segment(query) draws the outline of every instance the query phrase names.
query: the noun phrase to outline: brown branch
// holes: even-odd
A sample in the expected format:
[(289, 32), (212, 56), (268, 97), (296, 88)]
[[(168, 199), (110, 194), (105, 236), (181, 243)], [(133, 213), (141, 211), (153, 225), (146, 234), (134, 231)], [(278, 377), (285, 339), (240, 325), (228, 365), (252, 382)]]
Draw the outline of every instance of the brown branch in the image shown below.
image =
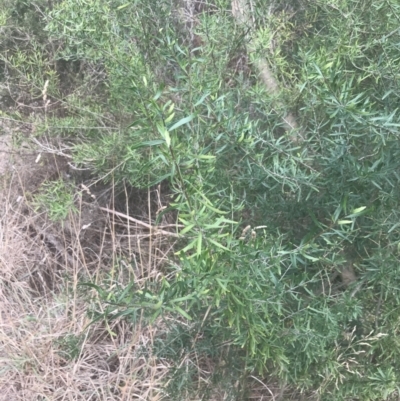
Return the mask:
[[(110, 209), (102, 207), (98, 207), (102, 210), (109, 213), (114, 215), (125, 219), (135, 223), (144, 227), (150, 230), (150, 233), (156, 235), (161, 234), (178, 238), (182, 237), (178, 234), (163, 230), (155, 226), (153, 226), (142, 221), (117, 211)], [(177, 228), (180, 225), (176, 225)]]
[[(260, 78), (270, 93), (276, 95), (279, 93), (280, 89), (278, 81), (276, 80), (266, 59), (260, 57), (255, 61), (255, 65), (259, 73)], [(247, 27), (254, 28), (254, 22), (251, 17), (251, 12), (248, 8), (251, 4), (251, 0), (232, 0), (231, 7), (232, 5), (232, 13), (238, 24), (239, 25), (244, 25)], [(286, 132), (290, 132), (290, 140), (295, 143), (300, 142), (303, 140), (299, 132), (292, 133), (299, 128), (295, 117), (290, 111), (286, 116), (283, 117), (283, 126)], [(247, 47), (249, 53), (255, 53), (255, 48), (253, 39), (248, 34)], [(251, 32), (252, 28), (248, 31)]]

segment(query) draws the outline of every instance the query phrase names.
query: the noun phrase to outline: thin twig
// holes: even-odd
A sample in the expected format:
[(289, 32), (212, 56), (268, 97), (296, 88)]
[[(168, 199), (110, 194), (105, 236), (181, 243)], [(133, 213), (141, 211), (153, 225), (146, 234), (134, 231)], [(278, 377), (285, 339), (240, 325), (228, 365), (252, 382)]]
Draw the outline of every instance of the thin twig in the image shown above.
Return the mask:
[(160, 228), (151, 225), (120, 212), (118, 212), (114, 210), (102, 207), (98, 207), (102, 210), (112, 214), (126, 219), (149, 229), (151, 233), (156, 234), (162, 234), (174, 237), (179, 238), (182, 237), (178, 234), (167, 231), (161, 229), (163, 226)]
[(268, 386), (264, 385), (266, 384), (261, 381), (261, 380), (254, 376), (249, 376), (252, 378), (257, 381), (265, 387), (271, 395), (273, 400), (273, 401), (277, 400), (276, 399), (273, 393), (268, 387)]

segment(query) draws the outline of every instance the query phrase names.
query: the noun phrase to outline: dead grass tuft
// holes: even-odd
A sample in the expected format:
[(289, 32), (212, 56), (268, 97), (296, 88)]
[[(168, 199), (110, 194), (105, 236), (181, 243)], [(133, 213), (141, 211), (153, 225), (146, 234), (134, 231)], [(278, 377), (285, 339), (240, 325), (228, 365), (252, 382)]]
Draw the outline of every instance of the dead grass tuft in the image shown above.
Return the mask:
[[(33, 193), (38, 190), (43, 180), (55, 179), (65, 172), (64, 164), (48, 155), (44, 164), (37, 164), (32, 156), (26, 157), (19, 167), (6, 171), (1, 188), (0, 233), (0, 400), (14, 401), (20, 400), (159, 400), (163, 395), (163, 385), (169, 364), (158, 360), (151, 354), (152, 344), (160, 329), (155, 326), (142, 326), (141, 322), (131, 323), (116, 321), (109, 325), (99, 321), (91, 325), (87, 312), (90, 302), (96, 303), (95, 295), (81, 290), (77, 283), (85, 281), (127, 284), (131, 279), (141, 285), (150, 278), (156, 281), (171, 245), (171, 238), (151, 234), (146, 228), (99, 210), (100, 203), (110, 209), (115, 207), (112, 193), (98, 201), (81, 188), (77, 188), (76, 195), (77, 213), (71, 213), (65, 223), (50, 222), (45, 213), (33, 211), (30, 201)], [(126, 198), (124, 214), (139, 213), (144, 211), (129, 209), (131, 201)], [(153, 224), (151, 213), (155, 208), (149, 205), (146, 223)]]

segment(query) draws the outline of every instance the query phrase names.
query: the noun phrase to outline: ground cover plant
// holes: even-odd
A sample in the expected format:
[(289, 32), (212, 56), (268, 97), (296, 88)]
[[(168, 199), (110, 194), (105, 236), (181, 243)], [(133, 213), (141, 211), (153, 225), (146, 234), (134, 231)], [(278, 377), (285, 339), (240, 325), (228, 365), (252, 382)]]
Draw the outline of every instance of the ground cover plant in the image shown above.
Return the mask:
[[(228, 399), (393, 400), (399, 397), (398, 313), (399, 195), (398, 45), (400, 6), (393, 0), (344, 1), (178, 0), (69, 0), (26, 2), (19, 0), (2, 0), (1, 37), (2, 120), (8, 131), (14, 130), (15, 145), (29, 152), (38, 179), (18, 179), (20, 195), (14, 226), (25, 232), (25, 241), (39, 237), (50, 257), (36, 267), (12, 279), (3, 276), (2, 292), (6, 294), (11, 284), (28, 286), (18, 304), (23, 306), (33, 295), (46, 302), (47, 310), (65, 310), (64, 318), (51, 317), (65, 325), (49, 344), (56, 349), (66, 370), (81, 367), (91, 347), (109, 344), (108, 372), (118, 372), (118, 378), (93, 373), (84, 385), (74, 387), (71, 399), (103, 399)], [(27, 366), (6, 355), (19, 355), (20, 339), (4, 357), (15, 372), (26, 372)], [(63, 397), (49, 387), (36, 394), (37, 399), (59, 399)], [(136, 366), (123, 364), (132, 348), (145, 365)], [(100, 380), (102, 391), (87, 390), (89, 380)], [(12, 175), (6, 172), (4, 188), (11, 188)], [(132, 376), (148, 383), (140, 388)], [(54, 374), (54, 384), (62, 374)], [(25, 216), (36, 223), (26, 223)]]

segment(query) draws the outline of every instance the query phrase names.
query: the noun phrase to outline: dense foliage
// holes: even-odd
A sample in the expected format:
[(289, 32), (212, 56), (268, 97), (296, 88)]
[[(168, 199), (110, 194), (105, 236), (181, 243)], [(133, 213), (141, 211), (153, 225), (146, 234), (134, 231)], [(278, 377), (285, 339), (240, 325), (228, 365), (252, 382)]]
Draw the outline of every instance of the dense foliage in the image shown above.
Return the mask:
[[(377, 400), (398, 398), (400, 378), (399, 315), (400, 290), (399, 245), (400, 154), (398, 104), (400, 95), (399, 4), (393, 0), (247, 1), (253, 23), (248, 27), (236, 23), (229, 0), (215, 0), (207, 2), (162, 0), (62, 0), (51, 3), (3, 0), (2, 20), (2, 78), (27, 101), (42, 100), (44, 86), (49, 103), (43, 106), (46, 118), (36, 121), (37, 131), (73, 144), (71, 153), (77, 166), (88, 167), (106, 182), (123, 183), (142, 189), (165, 182), (171, 193), (171, 201), (166, 211), (178, 215), (181, 239), (162, 280), (136, 292), (134, 284), (104, 295), (104, 300), (117, 299), (118, 309), (127, 318), (143, 307), (151, 318), (173, 313), (170, 347), (231, 361), (234, 354), (237, 372), (264, 375), (306, 394), (314, 393), (321, 400)], [(261, 58), (266, 59), (282, 90), (274, 94), (259, 77), (255, 64)], [(295, 113), (299, 127), (288, 133), (283, 118), (290, 112)], [(179, 400), (182, 382), (171, 380), (171, 391)], [(165, 347), (159, 347), (159, 355), (172, 358)], [(11, 118), (36, 119), (30, 115), (14, 114)], [(106, 318), (118, 317), (111, 305)]]

